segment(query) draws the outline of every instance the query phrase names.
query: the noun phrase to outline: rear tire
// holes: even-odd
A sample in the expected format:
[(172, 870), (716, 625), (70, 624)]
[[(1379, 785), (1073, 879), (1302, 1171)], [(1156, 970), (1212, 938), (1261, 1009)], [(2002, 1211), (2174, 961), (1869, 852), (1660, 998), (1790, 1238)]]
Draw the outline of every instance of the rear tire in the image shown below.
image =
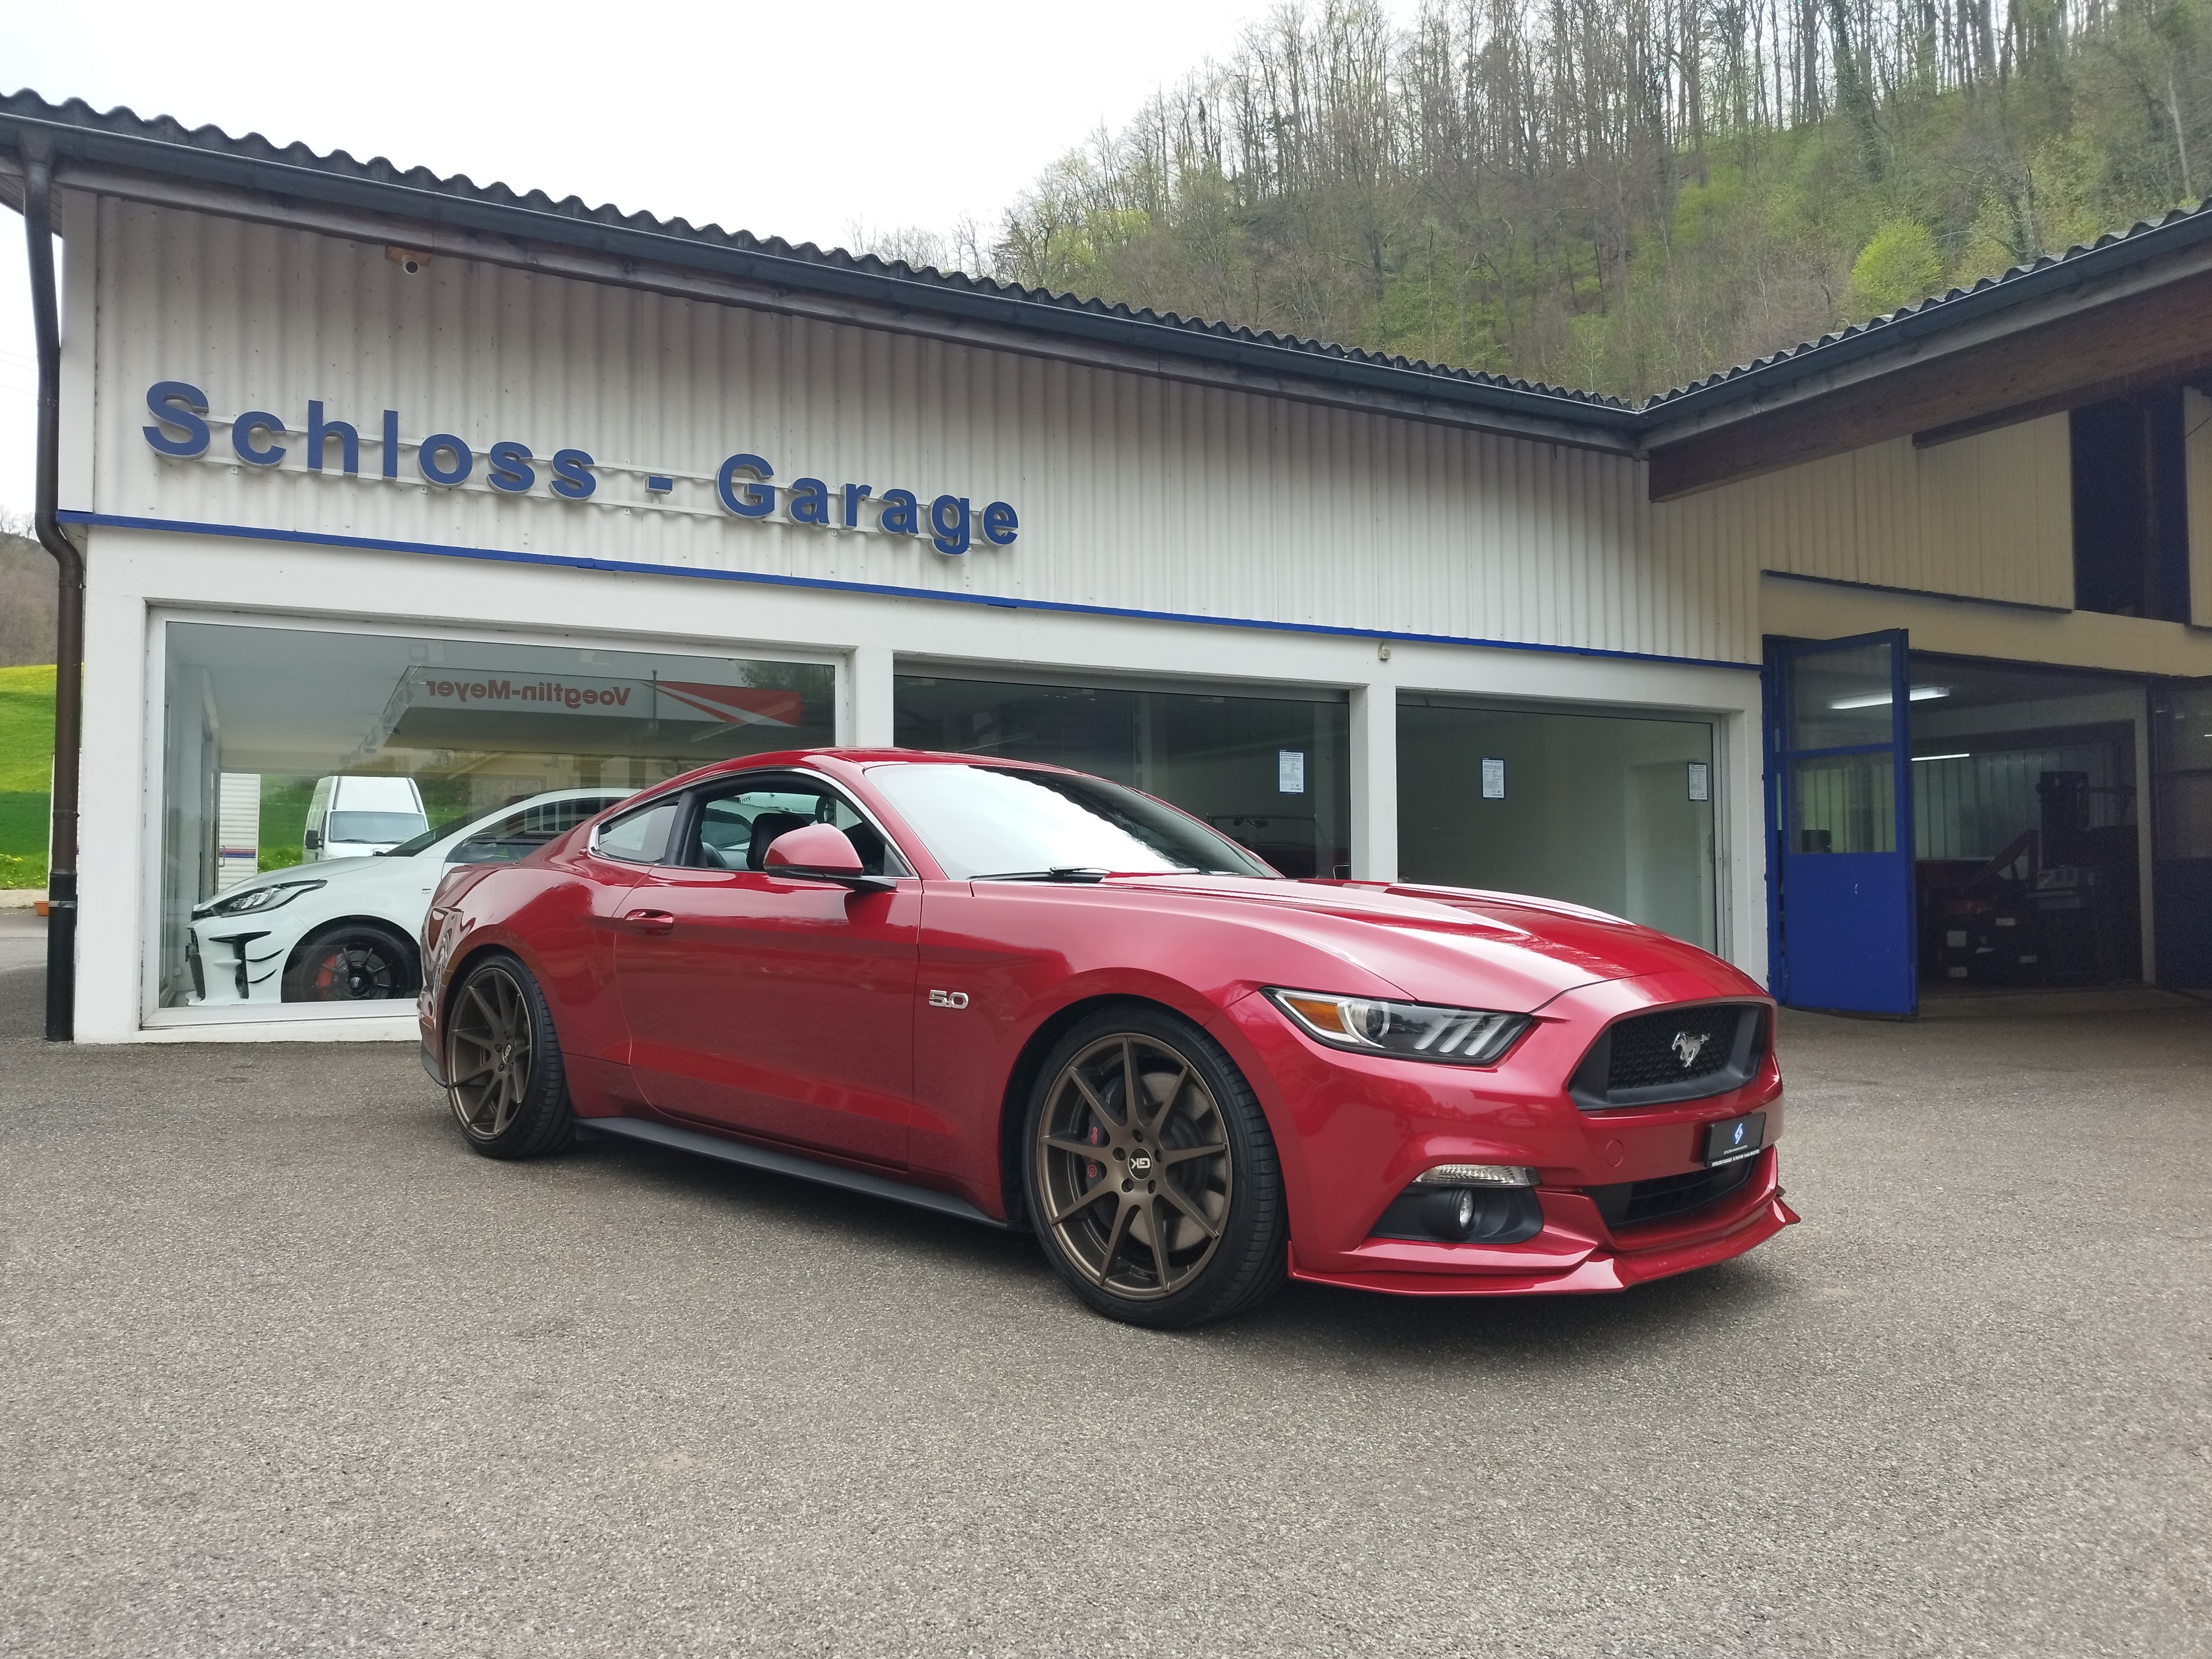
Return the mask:
[(285, 1002), (345, 1002), (400, 1000), (414, 995), (419, 984), (414, 944), (395, 930), (374, 922), (342, 923), (313, 935), (296, 951), (284, 971), (281, 996)]
[(1024, 1194), (1042, 1250), (1076, 1295), (1097, 1313), (1152, 1328), (1181, 1328), (1243, 1313), (1270, 1296), (1287, 1277), (1288, 1229), (1278, 1155), (1257, 1099), (1224, 1049), (1194, 1024), (1152, 1004), (1103, 1008), (1071, 1028), (1045, 1060), (1029, 1103), (1024, 1139)]
[(449, 1104), (470, 1146), (482, 1155), (500, 1159), (529, 1158), (562, 1150), (574, 1141), (575, 1129), (559, 1048), (547, 1002), (529, 970), (513, 956), (500, 954), (483, 957), (468, 970), (452, 995), (442, 1034)]

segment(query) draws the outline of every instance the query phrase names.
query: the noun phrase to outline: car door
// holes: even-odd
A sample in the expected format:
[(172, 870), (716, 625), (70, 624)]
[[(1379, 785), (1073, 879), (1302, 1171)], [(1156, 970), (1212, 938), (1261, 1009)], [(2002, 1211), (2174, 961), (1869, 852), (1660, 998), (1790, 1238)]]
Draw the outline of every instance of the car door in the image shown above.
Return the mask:
[[(912, 1108), (912, 1044), (921, 887), (881, 835), (827, 781), (804, 774), (754, 775), (723, 779), (692, 793), (670, 861), (654, 867), (627, 897), (616, 958), (634, 1071), (650, 1105), (672, 1115), (887, 1166), (905, 1167)], [(895, 878), (890, 891), (856, 892), (833, 883), (763, 870), (766, 848), (780, 835), (811, 823), (830, 823), (848, 832), (867, 872)]]

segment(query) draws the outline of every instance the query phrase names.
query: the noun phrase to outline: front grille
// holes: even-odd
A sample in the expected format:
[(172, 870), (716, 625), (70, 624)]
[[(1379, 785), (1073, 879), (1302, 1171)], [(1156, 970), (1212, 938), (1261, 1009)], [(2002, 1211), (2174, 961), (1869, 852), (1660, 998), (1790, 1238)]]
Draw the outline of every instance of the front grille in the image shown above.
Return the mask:
[(1748, 1179), (1758, 1159), (1747, 1158), (1730, 1164), (1634, 1182), (1584, 1188), (1609, 1228), (1620, 1229), (1674, 1218), (1712, 1204), (1739, 1189)]
[(1765, 1059), (1766, 1020), (1761, 1006), (1738, 1002), (1688, 1004), (1624, 1018), (1601, 1033), (1568, 1082), (1571, 1097), (1586, 1111), (1703, 1098), (1720, 1094), (1749, 1082)]
[(1607, 1084), (1608, 1092), (1703, 1079), (1726, 1069), (1733, 1056), (1738, 1029), (1746, 1011), (1738, 1006), (1702, 1006), (1627, 1019), (1614, 1026)]

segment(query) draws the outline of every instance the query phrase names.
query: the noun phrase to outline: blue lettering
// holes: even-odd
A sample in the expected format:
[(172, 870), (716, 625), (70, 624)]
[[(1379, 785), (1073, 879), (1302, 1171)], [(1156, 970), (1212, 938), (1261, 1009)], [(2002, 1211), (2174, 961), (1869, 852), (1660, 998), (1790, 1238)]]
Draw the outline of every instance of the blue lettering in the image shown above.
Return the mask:
[(1014, 507), (1003, 501), (992, 501), (982, 511), (981, 521), (981, 534), (986, 541), (995, 546), (1005, 547), (1016, 540), (1018, 521)]
[[(736, 515), (756, 518), (763, 517), (773, 510), (775, 493), (774, 488), (764, 488), (751, 480), (765, 480), (773, 477), (773, 470), (763, 459), (747, 453), (732, 454), (722, 465), (717, 478), (717, 492), (725, 508)], [(752, 473), (752, 479), (740, 480), (738, 476), (742, 471)]]
[(257, 447), (254, 439), (255, 433), (281, 434), (284, 429), (281, 418), (267, 411), (251, 410), (239, 416), (233, 423), (232, 436), (234, 453), (244, 461), (259, 466), (272, 466), (279, 464), (286, 452), (283, 447), (271, 443), (265, 447)]
[(535, 471), (529, 463), (534, 459), (527, 447), (512, 441), (500, 441), (494, 443), (489, 449), (487, 480), (492, 487), (507, 493), (527, 492), (535, 483)]
[[(209, 405), (204, 392), (185, 382), (163, 381), (151, 385), (147, 393), (147, 407), (160, 425), (149, 425), (142, 429), (148, 441), (159, 453), (173, 457), (186, 458), (200, 455), (207, 450), (210, 438), (207, 423), (198, 417), (208, 413)], [(167, 436), (162, 427), (177, 427), (186, 434), (179, 440)]]
[(308, 401), (306, 440), (309, 470), (323, 471), (326, 444), (333, 437), (340, 441), (343, 471), (349, 476), (357, 475), (359, 440), (356, 428), (343, 421), (325, 422), (321, 400)]
[(843, 503), (843, 522), (846, 527), (857, 527), (860, 505), (871, 493), (870, 485), (846, 483), (842, 488)]
[(929, 510), (933, 546), (940, 553), (951, 556), (965, 554), (970, 547), (970, 511), (969, 499), (943, 495), (934, 499)]
[(895, 489), (884, 493), (880, 526), (885, 532), (908, 535), (917, 533), (919, 527), (919, 506), (917, 498), (913, 492), (902, 489)]
[(802, 477), (794, 481), (789, 497), (790, 517), (796, 522), (827, 525), (829, 521), (828, 495), (826, 485), (820, 480), (810, 477)]
[[(423, 477), (432, 483), (447, 486), (458, 485), (468, 478), (472, 469), (473, 457), (469, 447), (458, 436), (448, 434), (434, 434), (422, 441), (418, 447), (418, 465)], [(441, 465), (435, 459), (441, 451), (451, 453), (456, 459), (450, 468)]]
[(587, 453), (574, 448), (557, 450), (550, 464), (556, 479), (550, 487), (556, 495), (569, 500), (584, 500), (592, 495), (596, 487), (595, 476), (587, 470), (595, 464)]
[(398, 478), (400, 444), (398, 432), (398, 416), (396, 410), (386, 410), (382, 416), (381, 473), (386, 479)]

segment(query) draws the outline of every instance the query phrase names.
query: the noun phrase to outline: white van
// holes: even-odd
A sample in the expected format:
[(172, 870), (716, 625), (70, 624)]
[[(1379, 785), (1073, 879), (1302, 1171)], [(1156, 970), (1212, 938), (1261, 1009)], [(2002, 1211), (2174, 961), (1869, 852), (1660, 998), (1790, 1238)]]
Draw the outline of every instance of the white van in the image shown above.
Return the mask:
[(319, 779), (313, 791), (303, 836), (302, 862), (363, 856), (384, 852), (424, 832), (429, 827), (420, 790), (413, 778), (383, 775), (334, 775)]

